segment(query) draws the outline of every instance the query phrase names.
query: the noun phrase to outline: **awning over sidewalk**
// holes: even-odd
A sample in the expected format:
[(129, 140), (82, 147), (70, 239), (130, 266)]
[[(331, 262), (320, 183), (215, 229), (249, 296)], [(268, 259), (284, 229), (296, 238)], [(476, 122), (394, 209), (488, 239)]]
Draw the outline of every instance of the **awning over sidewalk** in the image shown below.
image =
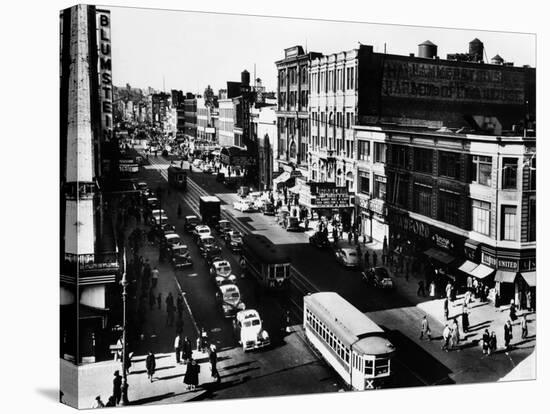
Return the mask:
[(477, 264), (468, 260), (467, 260), (459, 266), (458, 269), (459, 270), (466, 273), (471, 275), (473, 270), (478, 266)]
[(289, 180), (291, 178), (290, 173), (285, 171), (286, 172), (281, 173), (279, 176), (273, 179), (273, 184), (276, 185), (282, 184)]
[(521, 275), (522, 277), (525, 281), (530, 287), (536, 287), (536, 271), (533, 271), (529, 272), (522, 272)]
[(289, 191), (293, 193), (298, 194), (300, 192), (301, 186), (299, 183), (298, 185), (296, 185), (290, 188)]
[(446, 265), (447, 265), (454, 261), (455, 257), (443, 251), (434, 248), (430, 248), (423, 253), (427, 255), (427, 256), (436, 260)]
[(496, 273), (495, 278), (495, 282), (506, 283), (513, 283), (515, 279), (517, 273), (508, 271), (497, 270)]
[(483, 264), (479, 264), (471, 273), (471, 275), (479, 279), (483, 279), (494, 273), (494, 269)]

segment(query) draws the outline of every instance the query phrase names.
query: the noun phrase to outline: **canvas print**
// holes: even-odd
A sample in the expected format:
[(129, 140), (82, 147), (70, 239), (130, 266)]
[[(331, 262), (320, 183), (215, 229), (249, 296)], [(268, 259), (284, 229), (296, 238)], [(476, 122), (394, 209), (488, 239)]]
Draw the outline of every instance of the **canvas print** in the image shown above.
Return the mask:
[(60, 12), (60, 329), (61, 401), (78, 409), (301, 394), (372, 390), (536, 379), (536, 63), (534, 34), (309, 20), (240, 15), (77, 5)]

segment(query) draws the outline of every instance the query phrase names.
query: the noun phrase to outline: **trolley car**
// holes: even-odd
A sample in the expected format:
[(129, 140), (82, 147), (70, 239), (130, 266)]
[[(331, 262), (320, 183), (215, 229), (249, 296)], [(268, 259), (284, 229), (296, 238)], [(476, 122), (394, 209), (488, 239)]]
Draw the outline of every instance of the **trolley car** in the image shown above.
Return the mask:
[(352, 389), (359, 390), (381, 388), (389, 381), (391, 373), (391, 361), (395, 349), (380, 327), (339, 295), (333, 292), (320, 292), (304, 296), (304, 328), (307, 339), (321, 354), (327, 362)]
[(168, 181), (169, 185), (177, 189), (186, 190), (187, 186), (187, 172), (181, 168), (176, 166), (170, 166), (168, 169)]
[(263, 235), (254, 234), (244, 235), (242, 250), (241, 265), (245, 272), (255, 277), (261, 286), (270, 290), (284, 290), (288, 288), (290, 283), (290, 258), (278, 250), (279, 248)]

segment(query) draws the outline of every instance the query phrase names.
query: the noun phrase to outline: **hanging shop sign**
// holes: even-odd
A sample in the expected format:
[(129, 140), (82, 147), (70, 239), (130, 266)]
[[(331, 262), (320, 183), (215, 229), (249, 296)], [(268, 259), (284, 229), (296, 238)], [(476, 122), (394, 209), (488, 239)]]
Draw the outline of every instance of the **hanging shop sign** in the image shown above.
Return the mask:
[(498, 258), (483, 251), (481, 257), (481, 262), (486, 265), (491, 267), (503, 270), (515, 271), (519, 271), (519, 261), (516, 259), (501, 257), (503, 258)]

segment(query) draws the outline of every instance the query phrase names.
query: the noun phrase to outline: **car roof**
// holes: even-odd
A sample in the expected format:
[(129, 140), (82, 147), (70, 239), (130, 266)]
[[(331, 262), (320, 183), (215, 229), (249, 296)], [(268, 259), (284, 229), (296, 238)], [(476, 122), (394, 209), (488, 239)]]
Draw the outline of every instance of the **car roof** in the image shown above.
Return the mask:
[(199, 218), (195, 215), (189, 215), (185, 216), (185, 219), (189, 219), (194, 218), (198, 219)]
[(218, 260), (213, 262), (213, 266), (217, 267), (224, 266), (230, 266), (230, 263), (226, 260)]
[(219, 286), (220, 291), (223, 293), (225, 293), (235, 291), (240, 293), (238, 287), (234, 284), (227, 284)]
[(204, 234), (206, 235), (201, 235), (200, 238), (200, 240), (209, 239), (214, 239), (214, 237), (210, 234)]
[(175, 237), (180, 238), (180, 236), (178, 234), (174, 233), (168, 233), (164, 236), (168, 239), (175, 238), (177, 238)]
[(202, 229), (206, 229), (210, 230), (210, 227), (209, 226), (200, 224), (201, 225), (198, 225), (194, 228), (198, 231)]

